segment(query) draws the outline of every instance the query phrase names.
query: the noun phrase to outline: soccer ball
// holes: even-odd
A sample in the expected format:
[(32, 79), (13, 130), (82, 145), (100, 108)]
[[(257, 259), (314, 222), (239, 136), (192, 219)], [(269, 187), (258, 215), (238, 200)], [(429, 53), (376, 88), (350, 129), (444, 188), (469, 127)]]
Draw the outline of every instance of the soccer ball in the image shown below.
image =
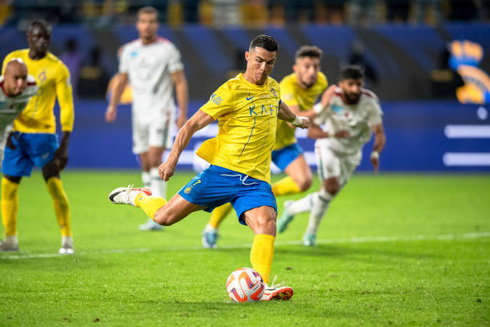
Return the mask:
[(265, 286), (261, 276), (258, 272), (251, 268), (239, 268), (231, 273), (227, 280), (226, 286), (229, 297), (235, 302), (253, 302), (260, 301), (263, 295)]

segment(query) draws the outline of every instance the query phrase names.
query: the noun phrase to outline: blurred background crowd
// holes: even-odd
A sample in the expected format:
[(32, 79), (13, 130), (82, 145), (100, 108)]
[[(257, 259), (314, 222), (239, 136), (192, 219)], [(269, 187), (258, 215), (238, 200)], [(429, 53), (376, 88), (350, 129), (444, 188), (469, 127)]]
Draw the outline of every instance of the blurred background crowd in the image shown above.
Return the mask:
[[(472, 133), (474, 128), (488, 130), (490, 95), (490, 0), (166, 0), (0, 0), (0, 57), (4, 58), (11, 51), (27, 47), (26, 28), (31, 19), (44, 19), (53, 25), (50, 51), (61, 59), (70, 70), (75, 98), (76, 117), (70, 160), (73, 167), (110, 167), (133, 168), (138, 165), (128, 150), (131, 146), (129, 110), (121, 110), (118, 124), (109, 125), (102, 119), (107, 105), (108, 84), (118, 69), (118, 54), (121, 46), (138, 38), (135, 26), (137, 10), (144, 6), (153, 5), (160, 13), (159, 35), (172, 41), (180, 51), (189, 87), (189, 114), (198, 109), (219, 85), (245, 69), (244, 53), (253, 37), (263, 33), (273, 36), (280, 45), (279, 55), (271, 76), (278, 80), (291, 73), (296, 50), (304, 44), (316, 45), (323, 50), (322, 69), (331, 84), (338, 82), (340, 68), (347, 64), (359, 64), (366, 73), (366, 86), (380, 97), (385, 114), (384, 120), (389, 143), (383, 154), (383, 170), (438, 170), (490, 170), (489, 140), (487, 136), (456, 138), (446, 131), (456, 125)], [(303, 134), (301, 141), (303, 147), (313, 159), (313, 141), (305, 139)], [(463, 162), (456, 164), (447, 161), (448, 154), (466, 155)], [(114, 147), (111, 140), (124, 140), (122, 147)], [(371, 170), (370, 166), (362, 163), (360, 170)], [(203, 135), (190, 149), (210, 135)], [(193, 165), (191, 156), (183, 165)], [(476, 161), (471, 153), (479, 155)]]
[(209, 26), (253, 26), (258, 27), (271, 24), (278, 26), (297, 23), (310, 24), (339, 24), (346, 23), (352, 25), (365, 24), (365, 25), (388, 22), (401, 22), (439, 24), (446, 21), (461, 21), (490, 20), (490, 1), (484, 0), (308, 0), (84, 0), (0, 0), (0, 25), (6, 24), (10, 25), (23, 24), (33, 18), (43, 17), (48, 21), (60, 23), (81, 23), (97, 27), (106, 27), (134, 22), (136, 11), (143, 6), (153, 6), (161, 12), (160, 21), (171, 26), (178, 26), (184, 24), (199, 24)]

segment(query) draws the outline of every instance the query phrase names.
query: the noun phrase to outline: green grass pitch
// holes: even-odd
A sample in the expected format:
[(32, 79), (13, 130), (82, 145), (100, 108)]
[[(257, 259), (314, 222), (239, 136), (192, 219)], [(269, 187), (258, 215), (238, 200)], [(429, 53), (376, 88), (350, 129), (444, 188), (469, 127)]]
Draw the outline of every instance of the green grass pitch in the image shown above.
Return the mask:
[[(389, 326), (393, 325), (414, 326), (490, 326), (490, 175), (356, 175), (333, 203), (319, 230), (319, 245), (314, 248), (302, 247), (300, 241), (307, 223), (307, 214), (297, 216), (286, 233), (278, 235), (272, 274), (293, 287), (295, 292), (291, 301), (248, 304), (235, 304), (226, 296), (225, 283), (230, 271), (243, 266), (250, 266), (249, 253), (253, 235), (249, 229), (238, 224), (234, 216), (227, 219), (220, 230), (219, 248), (215, 250), (200, 249), (200, 234), (210, 214), (199, 212), (162, 232), (139, 232), (136, 227), (146, 220), (140, 209), (108, 203), (107, 195), (114, 187), (139, 184), (140, 174), (135, 171), (103, 172), (67, 170), (62, 177), (71, 205), (76, 254), (72, 256), (57, 256), (60, 238), (51, 203), (39, 172), (22, 182), (19, 194), (19, 228), (20, 253), (0, 253), (0, 326)], [(178, 171), (169, 184), (169, 194), (174, 194), (194, 174)], [(284, 200), (299, 196), (277, 198), (280, 209)], [(316, 180), (313, 190), (319, 186)]]

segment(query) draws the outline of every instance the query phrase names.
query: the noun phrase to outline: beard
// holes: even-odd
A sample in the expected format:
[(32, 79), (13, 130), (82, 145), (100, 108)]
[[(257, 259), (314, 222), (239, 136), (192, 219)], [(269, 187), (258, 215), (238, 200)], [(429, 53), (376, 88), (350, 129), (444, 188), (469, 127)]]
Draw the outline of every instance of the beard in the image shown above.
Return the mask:
[(345, 93), (344, 91), (344, 96), (347, 101), (351, 104), (354, 104), (358, 102), (360, 98), (361, 95), (356, 93)]

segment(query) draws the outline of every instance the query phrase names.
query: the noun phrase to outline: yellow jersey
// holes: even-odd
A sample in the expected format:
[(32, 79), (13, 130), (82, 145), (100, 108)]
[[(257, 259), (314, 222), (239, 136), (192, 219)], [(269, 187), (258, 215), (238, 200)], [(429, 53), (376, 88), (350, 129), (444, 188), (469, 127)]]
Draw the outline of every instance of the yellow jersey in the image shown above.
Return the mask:
[(270, 183), (270, 170), (271, 154), (274, 145), (280, 100), (280, 88), (278, 82), (269, 77), (263, 85), (255, 85), (245, 80), (242, 73), (225, 83), (211, 96), (209, 100), (200, 110), (218, 120), (219, 131), (216, 137), (205, 141), (196, 153), (211, 164), (239, 172)]
[[(312, 87), (305, 89), (298, 84), (296, 74), (293, 73), (283, 78), (280, 84), (282, 99), (289, 107), (297, 105), (300, 111), (306, 111), (312, 108), (320, 95), (326, 90), (328, 83), (326, 76), (319, 71), (317, 80)], [(274, 150), (280, 149), (297, 142), (295, 135), (295, 128), (291, 128), (285, 121), (278, 121), (278, 124), (276, 134), (276, 141)]]
[(37, 83), (38, 89), (37, 93), (30, 101), (27, 106), (17, 118), (14, 122), (14, 131), (29, 133), (50, 133), (52, 134), (56, 132), (56, 120), (54, 114), (54, 104), (57, 97), (60, 108), (60, 118), (62, 131), (72, 132), (74, 120), (74, 109), (71, 84), (69, 71), (62, 61), (49, 52), (45, 57), (39, 60), (33, 60), (28, 57), (29, 49), (24, 49), (11, 52), (4, 59), (2, 72), (4, 73), (6, 65), (12, 58), (19, 58), (23, 60), (26, 65), (28, 70), (28, 74), (33, 76)]

